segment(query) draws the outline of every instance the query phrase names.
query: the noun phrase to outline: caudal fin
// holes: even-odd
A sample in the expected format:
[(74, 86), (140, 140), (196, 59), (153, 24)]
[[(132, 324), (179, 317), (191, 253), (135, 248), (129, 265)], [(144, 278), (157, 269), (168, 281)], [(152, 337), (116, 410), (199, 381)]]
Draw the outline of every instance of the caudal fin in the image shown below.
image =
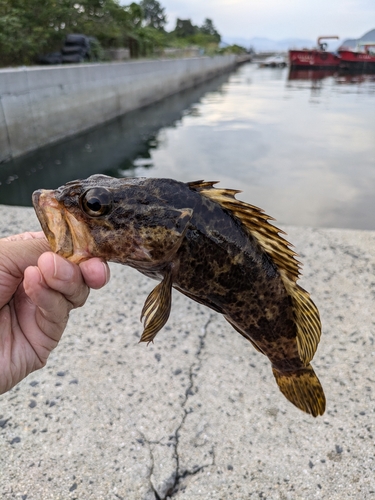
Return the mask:
[(280, 390), (288, 400), (300, 409), (314, 416), (323, 415), (326, 403), (324, 392), (319, 380), (310, 364), (304, 368), (291, 372), (281, 372), (274, 368), (273, 371), (275, 378)]

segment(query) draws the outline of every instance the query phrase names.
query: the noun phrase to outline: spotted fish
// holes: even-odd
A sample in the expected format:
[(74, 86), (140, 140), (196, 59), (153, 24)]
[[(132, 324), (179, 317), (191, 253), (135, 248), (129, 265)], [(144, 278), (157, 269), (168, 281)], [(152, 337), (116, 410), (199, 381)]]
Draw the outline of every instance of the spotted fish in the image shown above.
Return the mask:
[(315, 416), (322, 415), (325, 410), (325, 398), (323, 389), (310, 363), (317, 348), (321, 334), (321, 325), (318, 311), (308, 293), (297, 284), (300, 265), (289, 243), (281, 236), (282, 232), (269, 222), (272, 218), (256, 207), (236, 199), (237, 190), (215, 188), (216, 182), (201, 181), (185, 183), (170, 179), (136, 178), (117, 179), (102, 175), (94, 175), (85, 180), (72, 181), (55, 190), (39, 190), (33, 193), (33, 203), (38, 217), (53, 251), (77, 263), (94, 256), (131, 266), (149, 277), (159, 280), (158, 284), (146, 299), (142, 312), (144, 327), (141, 342), (151, 342), (167, 321), (171, 310), (171, 291), (173, 287), (188, 297), (223, 315), (233, 328), (269, 359), (275, 379), (283, 395), (300, 409)]

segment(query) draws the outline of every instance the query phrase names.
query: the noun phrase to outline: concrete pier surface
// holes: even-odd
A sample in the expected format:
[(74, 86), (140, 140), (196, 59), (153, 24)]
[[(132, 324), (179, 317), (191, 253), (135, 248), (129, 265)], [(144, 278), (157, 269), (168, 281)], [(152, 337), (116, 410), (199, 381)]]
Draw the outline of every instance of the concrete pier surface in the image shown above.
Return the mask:
[[(327, 410), (323, 417), (314, 418), (299, 411), (284, 398), (276, 386), (269, 363), (219, 315), (174, 291), (171, 317), (152, 345), (138, 344), (142, 329), (139, 317), (145, 298), (156, 283), (125, 266), (111, 265), (112, 279), (104, 289), (92, 292), (84, 308), (72, 312), (68, 328), (45, 368), (32, 374), (9, 393), (0, 396), (0, 496), (5, 499), (155, 500), (160, 499), (325, 499), (334, 500), (375, 498), (375, 317), (375, 232), (284, 227), (303, 264), (303, 277), (299, 283), (310, 291), (321, 312), (323, 334), (313, 365), (326, 392)], [(33, 209), (0, 206), (0, 236), (39, 228)]]

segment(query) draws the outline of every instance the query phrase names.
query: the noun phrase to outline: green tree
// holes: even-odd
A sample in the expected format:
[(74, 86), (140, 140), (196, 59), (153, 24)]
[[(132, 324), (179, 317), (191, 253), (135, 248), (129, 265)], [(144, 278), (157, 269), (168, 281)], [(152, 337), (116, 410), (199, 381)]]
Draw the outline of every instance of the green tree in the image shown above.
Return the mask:
[(139, 3), (133, 2), (125, 6), (121, 5), (119, 0), (0, 0), (0, 66), (25, 65), (37, 62), (39, 55), (61, 50), (66, 34), (73, 33), (80, 33), (97, 39), (103, 48), (116, 47), (129, 47), (132, 57), (149, 56), (166, 46), (181, 47), (188, 45), (197, 45), (212, 53), (216, 51), (220, 36), (210, 19), (206, 19), (201, 28), (193, 25), (190, 19), (184, 20), (178, 19), (175, 30), (167, 34), (164, 29), (167, 19), (164, 9), (157, 0), (143, 0)]
[(65, 36), (69, 33), (82, 33), (86, 35), (96, 37), (104, 47), (116, 47), (127, 46), (129, 36), (136, 32), (142, 21), (142, 11), (138, 4), (134, 3), (128, 6), (121, 6), (116, 0), (0, 0), (0, 66), (27, 64), (35, 62), (40, 54), (60, 50)]
[(219, 43), (221, 41), (221, 37), (219, 33), (214, 26), (212, 20), (208, 18), (206, 18), (203, 24), (200, 29), (200, 32), (207, 35), (211, 36), (216, 41)]
[(174, 34), (178, 37), (188, 37), (193, 35), (197, 33), (198, 32), (198, 28), (192, 24), (191, 20), (190, 19), (184, 20), (177, 18), (176, 25), (174, 32)]
[(143, 15), (146, 25), (146, 26), (154, 28), (159, 30), (163, 30), (167, 22), (167, 17), (165, 13), (165, 10), (157, 0), (141, 0), (140, 5), (143, 11)]
[(144, 16), (142, 7), (138, 4), (134, 2), (128, 6), (124, 7), (124, 10), (128, 13), (130, 22), (134, 28), (137, 28), (141, 27), (141, 26)]
[(231, 44), (233, 45), (229, 45), (220, 49), (219, 53), (222, 54), (233, 54), (240, 55), (244, 54), (251, 53), (251, 48), (249, 52), (249, 50), (242, 46), (240, 46), (236, 44)]
[[(0, 0), (0, 59), (1, 65), (12, 64), (28, 64), (40, 52), (50, 47), (54, 49), (59, 40), (59, 30), (64, 28), (67, 22), (71, 21), (65, 13), (65, 6), (59, 2), (55, 6), (53, 0)], [(73, 9), (72, 14), (77, 13)]]

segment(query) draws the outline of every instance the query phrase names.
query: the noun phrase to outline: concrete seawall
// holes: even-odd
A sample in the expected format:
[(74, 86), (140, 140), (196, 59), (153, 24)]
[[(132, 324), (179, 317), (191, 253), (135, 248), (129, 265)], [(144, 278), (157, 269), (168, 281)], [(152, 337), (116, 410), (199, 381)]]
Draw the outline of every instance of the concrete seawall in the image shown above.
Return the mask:
[(170, 60), (140, 61), (120, 63), (76, 65), (45, 67), (33, 67), (11, 68), (0, 70), (0, 163), (23, 154), (60, 139), (70, 136), (135, 109), (157, 101), (179, 91), (195, 85), (234, 67), (237, 62), (235, 55)]

